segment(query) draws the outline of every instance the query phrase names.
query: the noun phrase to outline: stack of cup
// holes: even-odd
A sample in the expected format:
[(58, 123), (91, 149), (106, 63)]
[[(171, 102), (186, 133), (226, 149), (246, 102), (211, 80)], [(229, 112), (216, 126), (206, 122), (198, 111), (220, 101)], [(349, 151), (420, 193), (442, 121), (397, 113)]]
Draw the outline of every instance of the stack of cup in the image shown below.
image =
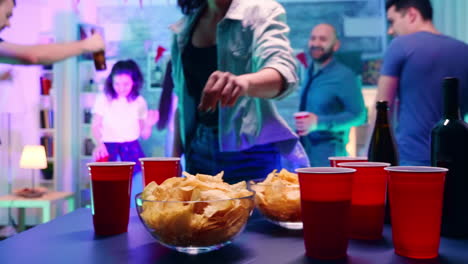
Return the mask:
[(356, 170), (347, 168), (314, 167), (312, 168), (302, 168), (296, 170), (299, 178), (303, 226), (304, 241), (307, 256), (312, 258), (323, 259), (337, 259), (346, 257), (347, 253), (349, 234), (348, 220), (352, 194), (352, 183), (353, 175)]
[(338, 163), (338, 167), (343, 167), (356, 169), (353, 179), (351, 207), (350, 218), (350, 238), (357, 239), (372, 240), (381, 239), (382, 235), (384, 220), (387, 183), (387, 175), (384, 168), (390, 166), (390, 163), (368, 162), (347, 162), (343, 163)]
[(133, 170), (135, 162), (94, 162), (87, 164), (91, 180), (91, 188), (92, 208), (93, 222), (95, 234), (99, 236), (103, 236), (114, 235), (127, 232), (129, 220), (130, 200), (130, 194)]

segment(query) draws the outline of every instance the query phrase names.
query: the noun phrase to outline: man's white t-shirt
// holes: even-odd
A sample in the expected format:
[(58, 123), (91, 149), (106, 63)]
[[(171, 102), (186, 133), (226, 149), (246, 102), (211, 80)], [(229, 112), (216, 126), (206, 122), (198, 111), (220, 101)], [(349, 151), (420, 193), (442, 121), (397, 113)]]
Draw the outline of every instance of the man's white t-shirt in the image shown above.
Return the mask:
[(96, 99), (92, 112), (102, 117), (102, 142), (127, 142), (137, 140), (140, 135), (140, 120), (146, 119), (148, 110), (146, 100), (141, 96), (139, 96), (134, 100), (130, 102), (125, 98), (121, 98), (111, 99), (103, 94), (99, 94)]

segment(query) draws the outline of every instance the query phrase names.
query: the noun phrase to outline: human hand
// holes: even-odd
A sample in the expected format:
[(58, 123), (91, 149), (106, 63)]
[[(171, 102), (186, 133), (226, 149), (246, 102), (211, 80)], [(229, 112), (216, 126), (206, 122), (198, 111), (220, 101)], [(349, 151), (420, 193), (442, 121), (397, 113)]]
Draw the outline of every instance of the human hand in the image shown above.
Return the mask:
[(87, 38), (82, 41), (83, 45), (84, 52), (91, 53), (103, 50), (105, 49), (105, 45), (104, 41), (102, 37), (99, 33), (94, 33), (89, 37)]
[(198, 105), (199, 110), (206, 111), (210, 111), (216, 108), (218, 102), (220, 102), (222, 106), (233, 106), (237, 101), (239, 97), (247, 94), (249, 83), (247, 79), (240, 76), (235, 75), (229, 72), (214, 71), (210, 76), (207, 81), (203, 90), (199, 107)]
[(93, 154), (94, 160), (96, 160), (97, 161), (109, 156), (107, 149), (104, 143), (101, 143), (94, 149)]
[(318, 121), (318, 117), (316, 114), (309, 112), (307, 116), (305, 117), (299, 118), (295, 118), (295, 122), (297, 133), (298, 135), (302, 136), (306, 135), (312, 131), (316, 129)]
[(148, 110), (146, 121), (146, 125), (150, 127), (151, 127), (157, 123), (159, 119), (159, 111), (157, 110)]
[(12, 80), (12, 77), (11, 70), (7, 70), (9, 71), (6, 71), (2, 73), (0, 73), (0, 81)]

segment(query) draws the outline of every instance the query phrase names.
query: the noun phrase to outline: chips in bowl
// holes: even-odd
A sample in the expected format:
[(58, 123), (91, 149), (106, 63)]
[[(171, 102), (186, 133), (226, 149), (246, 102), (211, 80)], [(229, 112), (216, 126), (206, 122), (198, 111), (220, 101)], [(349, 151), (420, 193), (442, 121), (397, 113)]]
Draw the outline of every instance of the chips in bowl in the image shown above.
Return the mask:
[(298, 178), (297, 174), (290, 172), (283, 168), (279, 173), (276, 169), (268, 175), (264, 181), (258, 182), (250, 182), (251, 189), (256, 192), (255, 199), (257, 207), (262, 214), (270, 221), (283, 227), (291, 229), (302, 229), (300, 192)]
[(179, 251), (193, 254), (210, 251), (226, 244), (243, 229), (254, 207), (254, 193), (248, 190), (244, 181), (231, 185), (222, 180), (223, 173), (213, 176), (200, 174), (194, 175), (184, 173), (185, 177), (169, 178), (160, 185), (153, 182), (147, 185), (137, 200), (137, 208), (142, 221), (150, 232), (161, 244)]

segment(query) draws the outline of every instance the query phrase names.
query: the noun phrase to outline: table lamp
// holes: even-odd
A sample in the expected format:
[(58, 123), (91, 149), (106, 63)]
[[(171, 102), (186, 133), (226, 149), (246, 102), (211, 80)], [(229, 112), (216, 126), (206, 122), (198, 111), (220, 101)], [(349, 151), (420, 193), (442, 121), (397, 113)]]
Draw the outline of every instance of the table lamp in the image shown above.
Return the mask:
[(26, 145), (23, 149), (20, 161), (20, 167), (27, 169), (33, 169), (32, 176), (32, 188), (25, 188), (16, 194), (28, 198), (36, 198), (42, 196), (44, 192), (36, 189), (35, 188), (34, 169), (43, 169), (47, 168), (47, 160), (44, 146), (40, 145)]

